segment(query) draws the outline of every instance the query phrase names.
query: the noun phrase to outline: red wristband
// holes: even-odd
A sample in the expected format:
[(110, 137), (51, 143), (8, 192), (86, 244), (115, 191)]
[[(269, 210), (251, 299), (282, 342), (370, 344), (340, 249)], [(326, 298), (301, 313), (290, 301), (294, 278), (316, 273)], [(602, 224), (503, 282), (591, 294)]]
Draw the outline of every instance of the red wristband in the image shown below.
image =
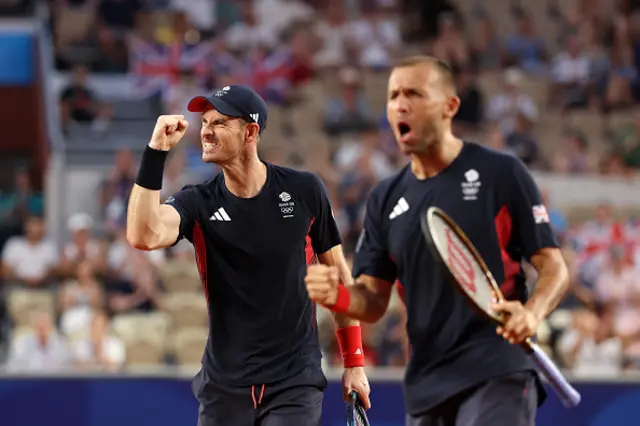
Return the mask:
[(327, 306), (328, 309), (334, 312), (343, 313), (347, 313), (350, 303), (350, 298), (351, 296), (349, 291), (342, 283), (338, 287), (338, 294), (336, 302), (333, 306)]
[(343, 365), (345, 368), (358, 367), (364, 366), (364, 353), (362, 347), (361, 327), (358, 325), (338, 329), (336, 332), (337, 339), (341, 352), (343, 361)]

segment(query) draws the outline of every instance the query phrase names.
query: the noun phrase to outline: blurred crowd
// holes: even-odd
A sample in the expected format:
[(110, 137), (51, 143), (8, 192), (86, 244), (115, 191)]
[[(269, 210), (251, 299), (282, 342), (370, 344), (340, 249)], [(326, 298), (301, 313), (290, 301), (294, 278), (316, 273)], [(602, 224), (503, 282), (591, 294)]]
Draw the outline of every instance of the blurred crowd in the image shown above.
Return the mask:
[[(109, 99), (90, 86), (89, 77), (97, 73), (135, 80), (136, 96), (152, 100), (163, 113), (184, 113), (193, 124), (199, 121), (184, 110), (189, 98), (234, 82), (253, 85), (270, 104), (270, 121), (261, 152), (266, 161), (316, 171), (328, 186), (349, 259), (361, 227), (364, 200), (372, 187), (408, 162), (398, 152), (384, 116), (386, 72), (396, 57), (425, 52), (448, 62), (454, 68), (462, 104), (454, 124), (459, 135), (521, 158), (530, 168), (569, 175), (599, 174), (625, 178), (635, 176), (640, 165), (640, 2), (601, 0), (549, 1), (529, 4), (513, 0), (490, 1), (308, 0), (51, 0), (49, 15), (58, 70), (72, 75), (58, 97), (63, 129), (68, 136), (79, 122), (96, 134), (109, 133), (116, 119)], [(69, 240), (60, 251), (45, 235), (41, 196), (32, 193), (26, 171), (16, 174), (16, 189), (0, 206), (4, 206), (2, 268), (6, 306), (2, 324), (7, 366), (15, 369), (52, 370), (74, 366), (116, 369), (129, 365), (198, 363), (206, 331), (206, 310), (190, 243), (151, 253), (136, 252), (124, 240), (126, 202), (137, 170), (132, 149), (120, 149), (100, 189), (101, 215), (95, 218), (79, 212), (68, 219)], [(586, 221), (576, 220), (547, 201), (550, 217), (571, 269), (572, 285), (565, 301), (542, 327), (539, 339), (563, 366), (579, 374), (614, 374), (640, 368), (640, 219), (603, 202)], [(379, 324), (363, 326), (367, 363), (380, 366), (405, 365), (408, 355), (403, 306), (395, 294), (388, 315)], [(217, 170), (201, 162), (197, 124), (168, 162), (162, 193), (163, 200), (187, 183), (211, 177)], [(327, 365), (341, 364), (329, 313), (319, 309), (319, 331)], [(536, 272), (525, 264), (531, 282)]]

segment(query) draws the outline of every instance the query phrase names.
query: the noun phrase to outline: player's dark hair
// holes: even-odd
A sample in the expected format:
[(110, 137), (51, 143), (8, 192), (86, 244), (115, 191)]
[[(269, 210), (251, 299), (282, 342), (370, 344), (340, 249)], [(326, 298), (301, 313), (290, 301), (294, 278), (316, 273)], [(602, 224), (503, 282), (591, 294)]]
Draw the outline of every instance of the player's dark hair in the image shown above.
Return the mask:
[(428, 55), (415, 55), (413, 56), (407, 57), (400, 60), (394, 65), (393, 69), (399, 68), (412, 67), (425, 64), (434, 66), (439, 73), (443, 82), (447, 85), (455, 92), (456, 85), (455, 84), (455, 73), (452, 67), (444, 61)]

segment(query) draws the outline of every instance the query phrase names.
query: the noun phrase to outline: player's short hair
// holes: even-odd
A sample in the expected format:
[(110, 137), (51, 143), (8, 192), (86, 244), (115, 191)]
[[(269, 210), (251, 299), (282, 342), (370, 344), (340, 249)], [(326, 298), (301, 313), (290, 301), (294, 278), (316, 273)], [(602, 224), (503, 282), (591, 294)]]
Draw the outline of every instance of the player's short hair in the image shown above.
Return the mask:
[(415, 55), (413, 56), (403, 58), (396, 62), (393, 69), (411, 67), (422, 65), (432, 65), (439, 73), (444, 84), (448, 86), (451, 90), (456, 91), (455, 77), (455, 73), (452, 67), (444, 61), (429, 55)]

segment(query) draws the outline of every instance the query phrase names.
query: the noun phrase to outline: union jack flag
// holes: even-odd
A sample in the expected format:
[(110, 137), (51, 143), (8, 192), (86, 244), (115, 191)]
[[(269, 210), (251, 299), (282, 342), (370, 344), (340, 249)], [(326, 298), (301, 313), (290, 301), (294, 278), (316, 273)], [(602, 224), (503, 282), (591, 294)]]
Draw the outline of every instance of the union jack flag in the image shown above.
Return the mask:
[(544, 205), (536, 205), (532, 207), (533, 218), (534, 217), (535, 224), (549, 223), (550, 219), (546, 208)]
[(137, 96), (146, 97), (159, 93), (164, 94), (171, 87), (179, 82), (181, 71), (190, 70), (194, 72), (198, 78), (204, 79), (209, 70), (208, 64), (211, 60), (211, 46), (207, 43), (190, 44), (182, 42), (177, 42), (169, 44), (164, 44), (149, 42), (134, 36), (130, 41), (130, 70), (133, 77)]

